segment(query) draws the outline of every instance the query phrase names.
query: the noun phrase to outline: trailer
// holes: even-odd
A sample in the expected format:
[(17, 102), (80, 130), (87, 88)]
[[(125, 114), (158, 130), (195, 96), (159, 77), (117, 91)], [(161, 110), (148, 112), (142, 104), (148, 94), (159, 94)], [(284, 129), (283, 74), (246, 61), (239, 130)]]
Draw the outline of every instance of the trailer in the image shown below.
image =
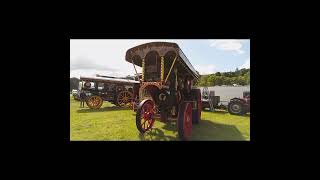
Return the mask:
[[(221, 100), (221, 96), (216, 96), (216, 90), (212, 90), (216, 88), (211, 88), (211, 90), (210, 91), (208, 87), (199, 87), (202, 91), (202, 108), (204, 111), (207, 107), (211, 112), (215, 111), (215, 109), (223, 109), (227, 110), (230, 114), (237, 115), (243, 115), (250, 112), (250, 91), (247, 90), (243, 91), (246, 87), (239, 87), (240, 88), (237, 92), (233, 91), (232, 92), (224, 93), (222, 93), (226, 91), (220, 91), (222, 90), (231, 91), (226, 88), (237, 88), (237, 87), (233, 87), (223, 86), (222, 87), (218, 87), (215, 89), (219, 89), (219, 95), (223, 95), (223, 100)], [(242, 93), (242, 97), (240, 97), (239, 93)]]

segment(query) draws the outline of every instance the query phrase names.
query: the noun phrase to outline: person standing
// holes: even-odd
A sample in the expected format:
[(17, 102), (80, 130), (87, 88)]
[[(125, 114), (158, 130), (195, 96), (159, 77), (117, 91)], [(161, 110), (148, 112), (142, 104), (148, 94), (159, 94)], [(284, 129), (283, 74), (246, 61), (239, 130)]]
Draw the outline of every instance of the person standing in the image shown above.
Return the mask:
[(81, 92), (80, 95), (80, 108), (84, 108), (84, 103), (86, 98), (86, 94), (83, 92)]

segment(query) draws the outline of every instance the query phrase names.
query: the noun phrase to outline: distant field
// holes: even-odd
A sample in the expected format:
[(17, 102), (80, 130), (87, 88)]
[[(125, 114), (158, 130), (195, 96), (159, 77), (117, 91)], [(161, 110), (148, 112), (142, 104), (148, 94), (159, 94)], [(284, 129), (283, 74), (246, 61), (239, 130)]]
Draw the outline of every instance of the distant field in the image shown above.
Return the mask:
[[(167, 124), (157, 121), (155, 122), (154, 129), (142, 136), (138, 131), (135, 124), (135, 113), (130, 109), (116, 107), (107, 102), (105, 102), (99, 110), (91, 110), (85, 104), (85, 108), (80, 108), (80, 102), (74, 100), (72, 96), (70, 96), (70, 141), (129, 141), (152, 140), (179, 140), (175, 122)], [(234, 140), (238, 141), (241, 140), (250, 141), (250, 119), (249, 115), (243, 116), (234, 116), (224, 111), (208, 112), (203, 111), (200, 124), (193, 126), (193, 133), (191, 140), (216, 140), (214, 141)]]

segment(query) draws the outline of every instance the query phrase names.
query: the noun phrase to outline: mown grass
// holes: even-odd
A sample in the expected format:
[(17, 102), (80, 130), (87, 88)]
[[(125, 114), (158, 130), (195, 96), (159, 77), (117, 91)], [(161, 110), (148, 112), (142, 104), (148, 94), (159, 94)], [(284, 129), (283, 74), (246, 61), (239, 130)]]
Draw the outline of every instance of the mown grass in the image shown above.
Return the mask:
[[(114, 106), (108, 102), (104, 102), (101, 108), (97, 110), (91, 110), (85, 104), (85, 108), (80, 108), (80, 102), (73, 99), (73, 97), (70, 97), (70, 141), (129, 141), (152, 140), (179, 140), (176, 128), (176, 123), (163, 123), (159, 121), (155, 121), (154, 129), (142, 136), (138, 131), (135, 124), (135, 113), (131, 109), (121, 108)], [(242, 140), (250, 140), (250, 119), (249, 115), (243, 116), (235, 116), (223, 111), (212, 112), (202, 111), (202, 116), (200, 124), (193, 126), (193, 133), (191, 140), (216, 140), (220, 141), (229, 140), (233, 140), (237, 141)]]

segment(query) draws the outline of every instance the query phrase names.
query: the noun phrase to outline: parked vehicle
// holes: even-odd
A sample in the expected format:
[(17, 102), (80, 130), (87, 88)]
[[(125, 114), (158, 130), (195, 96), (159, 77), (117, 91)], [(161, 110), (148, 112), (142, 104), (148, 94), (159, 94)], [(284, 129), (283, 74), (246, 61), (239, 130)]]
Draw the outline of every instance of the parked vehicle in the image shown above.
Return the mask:
[(244, 115), (246, 113), (250, 112), (250, 93), (249, 91), (245, 91), (244, 93), (243, 91), (243, 98), (235, 98), (231, 99), (228, 105), (228, 111), (230, 114), (239, 115)]
[(209, 92), (208, 87), (204, 87), (202, 90), (202, 110), (206, 110), (204, 109), (209, 108), (210, 111), (214, 111), (216, 107), (217, 108), (223, 108), (223, 106), (221, 106), (220, 101), (220, 96), (215, 96), (215, 91), (210, 91)]
[(135, 89), (139, 86), (139, 81), (132, 80), (114, 77), (105, 77), (98, 75), (98, 77), (80, 77), (80, 93), (85, 93), (86, 96), (85, 101), (88, 107), (92, 109), (99, 109), (102, 105), (104, 101), (108, 101), (117, 106), (127, 106), (132, 107), (132, 101), (137, 94)]
[(192, 123), (199, 123), (201, 116), (201, 94), (199, 89), (193, 89), (193, 84), (199, 80), (200, 75), (191, 64), (180, 48), (176, 43), (160, 42), (153, 42), (140, 45), (127, 50), (126, 55), (126, 61), (132, 63), (137, 74), (135, 65), (142, 67), (142, 77), (138, 80), (140, 81), (138, 105), (136, 113), (136, 125), (141, 134), (151, 130), (156, 119), (159, 119), (164, 122), (173, 121), (177, 121), (178, 134), (181, 140), (185, 140), (190, 139), (192, 132)]

